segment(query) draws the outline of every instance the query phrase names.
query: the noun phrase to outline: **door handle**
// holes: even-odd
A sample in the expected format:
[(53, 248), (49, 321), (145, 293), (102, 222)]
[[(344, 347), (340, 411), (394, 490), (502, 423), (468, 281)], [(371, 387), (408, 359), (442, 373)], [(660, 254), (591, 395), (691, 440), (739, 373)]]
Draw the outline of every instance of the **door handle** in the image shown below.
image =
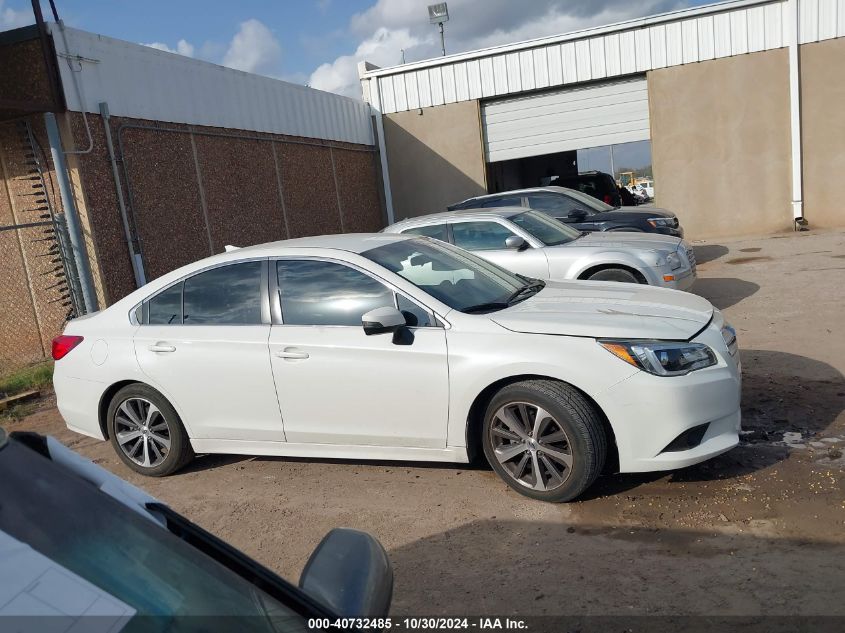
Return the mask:
[(165, 352), (167, 353), (176, 351), (176, 347), (172, 345), (169, 345), (161, 343), (154, 344), (148, 345), (148, 349), (153, 352)]
[(275, 355), (280, 358), (291, 360), (304, 360), (309, 358), (309, 354), (305, 352), (297, 351), (296, 348), (288, 348), (275, 352)]

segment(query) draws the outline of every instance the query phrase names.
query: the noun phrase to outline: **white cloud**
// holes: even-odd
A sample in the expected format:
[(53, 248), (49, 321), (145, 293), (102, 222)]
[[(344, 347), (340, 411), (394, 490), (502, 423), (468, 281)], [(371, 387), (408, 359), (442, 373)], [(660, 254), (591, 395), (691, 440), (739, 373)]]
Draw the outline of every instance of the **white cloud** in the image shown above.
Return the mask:
[(8, 30), (32, 24), (35, 22), (31, 9), (17, 10), (8, 7), (4, 7), (4, 0), (0, 0), (0, 30)]
[(380, 66), (396, 64), (400, 62), (400, 50), (409, 49), (420, 45), (420, 40), (409, 33), (408, 29), (391, 30), (383, 26), (370, 37), (361, 42), (353, 54), (339, 57), (332, 62), (323, 64), (311, 74), (309, 85), (314, 88), (360, 98), (361, 88), (357, 72), (357, 61), (365, 60)]
[(188, 57), (194, 57), (195, 51), (195, 47), (184, 39), (180, 39), (177, 44), (175, 49), (170, 47), (166, 44), (160, 42), (156, 42), (145, 44), (144, 45), (160, 50), (172, 53), (176, 53)]
[[(688, 0), (596, 0), (589, 2), (574, 0), (536, 0), (517, 2), (510, 0), (449, 0), (450, 19), (445, 25), (447, 53), (455, 53), (553, 35), (662, 12), (688, 4)], [(403, 48), (408, 62), (440, 56), (439, 34), (436, 25), (429, 25), (425, 4), (417, 0), (378, 0), (370, 8), (351, 17), (349, 31), (361, 40), (354, 53), (339, 57), (332, 62), (323, 64), (312, 73), (310, 83), (314, 87), (360, 98), (361, 90), (357, 74), (357, 62), (368, 61), (380, 66), (394, 65), (400, 62)]]
[(257, 19), (250, 19), (241, 23), (239, 30), (232, 39), (223, 59), (222, 65), (249, 72), (274, 75), (279, 70), (281, 58), (281, 46), (269, 28)]

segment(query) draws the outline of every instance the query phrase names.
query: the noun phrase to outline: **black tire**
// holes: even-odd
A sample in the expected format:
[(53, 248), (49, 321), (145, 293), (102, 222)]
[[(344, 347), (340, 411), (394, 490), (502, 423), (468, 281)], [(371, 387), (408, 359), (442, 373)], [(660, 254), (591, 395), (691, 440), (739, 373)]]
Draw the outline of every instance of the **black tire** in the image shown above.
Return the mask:
[[(195, 457), (187, 434), (177, 412), (163, 395), (148, 385), (135, 383), (119, 390), (111, 400), (107, 413), (107, 425), (110, 441), (119, 458), (131, 469), (144, 475), (156, 477), (167, 476), (181, 469)], [(134, 432), (135, 425), (125, 409), (130, 408), (136, 418), (140, 418), (137, 406), (143, 406), (143, 401), (151, 403), (158, 411), (149, 426), (156, 428), (144, 429), (153, 437), (169, 439), (169, 448), (165, 450), (160, 441), (156, 442), (147, 439), (147, 434), (136, 438), (142, 441), (138, 446), (133, 440), (126, 442), (126, 450), (121, 445), (118, 438), (118, 432)], [(135, 453), (140, 461), (145, 454), (150, 456), (150, 467), (135, 461), (129, 455), (133, 446), (137, 446)], [(157, 463), (153, 463), (155, 450), (161, 458)], [(166, 433), (162, 429), (162, 424), (166, 425)], [(126, 408), (121, 408), (126, 403)]]
[(604, 281), (609, 281), (631, 283), (642, 283), (635, 274), (628, 270), (621, 268), (606, 268), (590, 275), (587, 280)]
[[(492, 468), (511, 488), (528, 497), (549, 502), (568, 502), (580, 496), (595, 480), (603, 469), (607, 454), (607, 441), (600, 413), (595, 408), (578, 390), (562, 382), (551, 380), (530, 380), (512, 384), (503, 388), (492, 398), (485, 413), (482, 443), (485, 455)], [(494, 443), (504, 441), (509, 443), (499, 445), (499, 449), (513, 446), (519, 451), (514, 440), (500, 440), (493, 427), (498, 425), (501, 431), (501, 418), (496, 419), (497, 412), (508, 407), (519, 407), (523, 403), (528, 404), (527, 410), (539, 407), (548, 412), (550, 420), (565, 433), (572, 464), (562, 472), (566, 475), (562, 483), (555, 483), (550, 476), (547, 481), (554, 483), (556, 487), (542, 485), (548, 489), (542, 490), (520, 481), (515, 476), (496, 456)], [(524, 454), (531, 463), (545, 467), (526, 450)], [(541, 440), (535, 443), (540, 460), (545, 446)], [(508, 467), (516, 469), (512, 462), (517, 461), (515, 456)]]

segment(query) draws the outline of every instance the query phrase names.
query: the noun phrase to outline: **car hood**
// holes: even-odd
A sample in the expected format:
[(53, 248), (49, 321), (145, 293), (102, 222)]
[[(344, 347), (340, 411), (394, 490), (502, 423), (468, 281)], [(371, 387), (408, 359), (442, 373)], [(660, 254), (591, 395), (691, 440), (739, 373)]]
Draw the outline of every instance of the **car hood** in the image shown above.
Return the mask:
[(674, 212), (662, 208), (650, 207), (644, 208), (641, 206), (622, 206), (613, 210), (616, 212), (635, 213), (650, 217), (662, 217), (673, 218), (677, 216)]
[(547, 282), (545, 288), (534, 296), (513, 306), (487, 315), (497, 324), (514, 332), (605, 338), (678, 340), (688, 340), (705, 327), (713, 315), (713, 306), (707, 300), (689, 293), (644, 285), (613, 282), (564, 281), (560, 282)]
[(567, 247), (576, 247), (631, 248), (650, 249), (658, 251), (670, 252), (678, 249), (681, 239), (676, 237), (654, 233), (627, 232), (621, 231), (608, 231), (606, 232), (591, 232), (567, 244)]

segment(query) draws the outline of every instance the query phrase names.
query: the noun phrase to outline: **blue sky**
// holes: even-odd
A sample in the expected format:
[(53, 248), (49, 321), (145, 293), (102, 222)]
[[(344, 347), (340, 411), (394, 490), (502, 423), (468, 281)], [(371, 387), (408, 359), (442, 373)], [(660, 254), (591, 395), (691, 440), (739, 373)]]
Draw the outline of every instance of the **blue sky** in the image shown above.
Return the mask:
[[(403, 48), (408, 62), (439, 55), (439, 42), (436, 27), (429, 25), (425, 6), (434, 0), (241, 0), (227, 3), (211, 0), (55, 0), (60, 15), (68, 25), (117, 38), (155, 46), (218, 63), (353, 96), (361, 96), (355, 67), (362, 58), (381, 66), (399, 64)], [(451, 19), (446, 25), (447, 52), (456, 52), (561, 33), (704, 3), (700, 0), (449, 0)], [(30, 4), (27, 0), (0, 0), (0, 31), (32, 22)]]

